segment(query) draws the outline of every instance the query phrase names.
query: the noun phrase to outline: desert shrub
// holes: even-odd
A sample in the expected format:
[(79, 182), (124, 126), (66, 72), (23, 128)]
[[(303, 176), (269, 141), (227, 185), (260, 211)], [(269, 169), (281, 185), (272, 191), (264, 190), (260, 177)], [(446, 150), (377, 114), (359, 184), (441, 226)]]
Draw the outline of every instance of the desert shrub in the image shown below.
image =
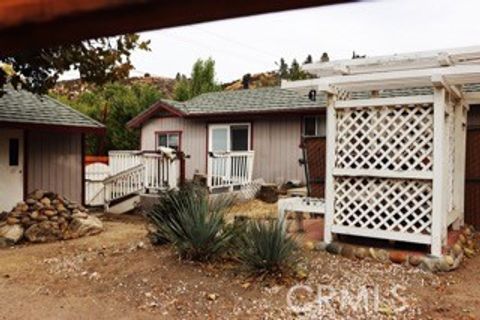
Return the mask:
[(288, 236), (284, 229), (283, 223), (276, 220), (270, 220), (266, 222), (249, 221), (242, 238), (238, 253), (238, 257), (241, 262), (249, 271), (259, 274), (278, 274), (287, 271), (295, 266), (297, 262), (296, 242), (293, 238)]
[(233, 201), (232, 197), (222, 196), (216, 197), (212, 200), (210, 200), (207, 193), (195, 187), (185, 187), (177, 191), (172, 191), (165, 194), (162, 200), (148, 215), (157, 228), (156, 237), (164, 242), (168, 242), (172, 243), (182, 258), (191, 260), (204, 261), (211, 259), (228, 249), (233, 235), (232, 229), (226, 228), (226, 223), (224, 217), (228, 210), (231, 206)]
[(177, 189), (171, 189), (164, 191), (160, 194), (160, 200), (153, 206), (152, 210), (146, 212), (146, 216), (152, 226), (150, 229), (150, 233), (149, 237), (153, 245), (162, 245), (170, 242), (165, 233), (163, 228), (159, 228), (160, 225), (172, 223), (177, 220), (177, 212), (174, 199), (178, 199), (194, 195), (200, 196), (207, 191), (194, 184), (186, 184)]

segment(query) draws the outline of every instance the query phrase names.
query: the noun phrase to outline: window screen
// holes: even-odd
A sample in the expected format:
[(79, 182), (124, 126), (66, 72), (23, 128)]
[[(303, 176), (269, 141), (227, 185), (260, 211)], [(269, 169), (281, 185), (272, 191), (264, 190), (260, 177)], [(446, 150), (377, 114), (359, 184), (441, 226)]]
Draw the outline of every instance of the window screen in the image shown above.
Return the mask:
[(319, 116), (313, 117), (306, 117), (304, 118), (303, 129), (303, 135), (306, 136), (310, 136), (325, 137), (326, 135), (326, 126), (325, 117), (323, 116)]
[(315, 136), (316, 134), (316, 117), (305, 117), (304, 120), (304, 136)]
[(13, 138), (14, 139), (9, 139), (9, 165), (12, 166), (18, 166), (19, 164), (19, 139)]
[(240, 125), (238, 126), (231, 126), (230, 130), (231, 132), (231, 151), (248, 151), (248, 146), (249, 132), (248, 134), (249, 129), (248, 125)]

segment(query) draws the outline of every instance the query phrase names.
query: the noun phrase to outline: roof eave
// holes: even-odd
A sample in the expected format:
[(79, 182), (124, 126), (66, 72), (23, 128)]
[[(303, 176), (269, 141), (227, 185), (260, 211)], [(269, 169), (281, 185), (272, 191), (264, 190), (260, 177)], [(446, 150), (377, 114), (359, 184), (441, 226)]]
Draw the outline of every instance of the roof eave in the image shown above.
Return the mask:
[(106, 135), (106, 127), (102, 126), (87, 126), (73, 125), (51, 124), (40, 123), (28, 122), (0, 121), (0, 126), (5, 127), (21, 129), (30, 130), (40, 130), (57, 132), (78, 133), (90, 134), (99, 135)]
[(266, 115), (270, 115), (275, 114), (279, 112), (290, 114), (306, 114), (321, 111), (319, 112), (325, 111), (325, 107), (321, 106), (316, 107), (298, 108), (281, 109), (261, 110), (254, 110), (235, 112), (230, 111), (228, 112), (218, 112), (196, 113), (191, 113), (185, 116), (185, 118), (203, 118), (227, 116), (251, 116)]
[(159, 111), (163, 109), (172, 114), (179, 117), (183, 117), (187, 115), (187, 114), (178, 109), (171, 105), (165, 102), (160, 100), (155, 103), (143, 112), (129, 121), (127, 124), (127, 127), (133, 129), (141, 127), (145, 122), (149, 120)]

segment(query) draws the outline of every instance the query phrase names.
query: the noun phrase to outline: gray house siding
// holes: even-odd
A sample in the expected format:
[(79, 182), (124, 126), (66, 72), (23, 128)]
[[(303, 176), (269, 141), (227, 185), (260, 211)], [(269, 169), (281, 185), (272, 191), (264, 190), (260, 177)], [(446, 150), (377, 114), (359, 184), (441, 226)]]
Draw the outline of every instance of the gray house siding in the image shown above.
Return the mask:
[(27, 192), (31, 192), (37, 189), (52, 191), (60, 194), (80, 203), (82, 202), (82, 192), (83, 188), (82, 179), (83, 170), (82, 166), (83, 162), (82, 157), (82, 139), (80, 133), (66, 133), (35, 131), (27, 133)]
[[(294, 179), (304, 181), (304, 172), (298, 161), (302, 154), (299, 147), (301, 136), (301, 116), (290, 116), (286, 118), (273, 117), (268, 119), (248, 119), (224, 121), (224, 123), (247, 122), (252, 122), (252, 145), (255, 152), (255, 157), (253, 179), (262, 178), (266, 181), (279, 183)], [(161, 117), (152, 119), (143, 125), (141, 135), (141, 150), (156, 150), (156, 132), (163, 131), (181, 131), (181, 147), (185, 154), (190, 156), (186, 161), (186, 178), (191, 179), (195, 172), (206, 173), (206, 156), (209, 120), (196, 120), (177, 117)]]

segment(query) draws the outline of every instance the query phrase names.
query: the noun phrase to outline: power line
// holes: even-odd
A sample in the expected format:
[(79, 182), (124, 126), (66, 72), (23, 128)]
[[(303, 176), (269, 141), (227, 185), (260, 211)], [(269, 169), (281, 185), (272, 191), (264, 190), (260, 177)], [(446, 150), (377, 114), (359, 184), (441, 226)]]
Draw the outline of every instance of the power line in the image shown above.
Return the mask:
[(270, 57), (268, 58), (272, 58), (276, 59), (278, 58), (277, 54), (272, 53), (264, 50), (260, 50), (257, 48), (249, 44), (244, 43), (222, 35), (202, 28), (198, 26), (189, 26), (190, 28), (195, 29), (214, 36), (218, 38), (244, 47), (254, 51), (257, 53), (265, 54), (263, 55), (268, 56)]
[(202, 47), (206, 49), (216, 51), (220, 51), (226, 53), (226, 54), (236, 56), (236, 58), (242, 60), (240, 61), (245, 62), (245, 60), (249, 60), (251, 61), (255, 60), (257, 63), (260, 62), (263, 64), (268, 63), (270, 64), (274, 62), (265, 60), (262, 58), (258, 57), (254, 58), (252, 57), (248, 57), (239, 53), (235, 51), (226, 50), (223, 48), (218, 47), (214, 47), (204, 44), (206, 43), (196, 41), (196, 40), (186, 38), (177, 34), (173, 34), (169, 31), (166, 30), (162, 33), (175, 40), (180, 41), (186, 43), (190, 45), (196, 45), (200, 47)]

